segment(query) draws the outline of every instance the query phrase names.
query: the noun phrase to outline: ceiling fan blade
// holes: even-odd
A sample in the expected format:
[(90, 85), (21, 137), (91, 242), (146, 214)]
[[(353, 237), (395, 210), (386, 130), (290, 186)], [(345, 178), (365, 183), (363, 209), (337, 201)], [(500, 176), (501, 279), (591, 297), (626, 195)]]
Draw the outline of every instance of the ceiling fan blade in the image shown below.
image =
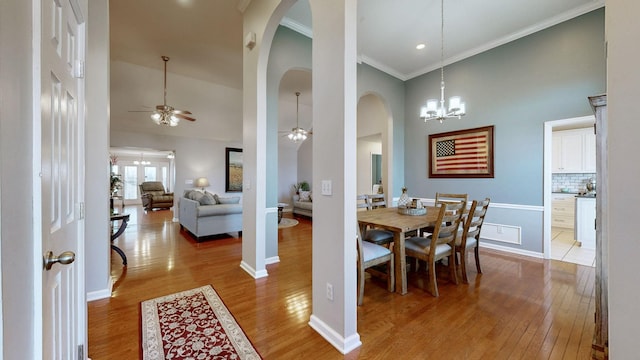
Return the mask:
[(186, 110), (182, 110), (174, 109), (173, 112), (175, 114), (192, 114), (191, 112)]
[(196, 121), (196, 119), (182, 114), (174, 113), (174, 117), (175, 116), (182, 119), (190, 121)]
[(154, 111), (152, 110), (130, 110), (127, 112), (145, 112), (149, 113)]

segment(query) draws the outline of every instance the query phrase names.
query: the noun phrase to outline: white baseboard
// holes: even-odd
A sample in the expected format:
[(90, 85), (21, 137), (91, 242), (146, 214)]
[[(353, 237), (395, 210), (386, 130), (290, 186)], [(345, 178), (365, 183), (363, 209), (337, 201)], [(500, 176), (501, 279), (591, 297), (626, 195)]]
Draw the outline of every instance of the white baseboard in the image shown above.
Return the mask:
[(241, 261), (240, 267), (251, 276), (255, 279), (266, 277), (268, 276), (268, 274), (266, 270), (256, 271), (254, 268), (244, 261)]
[(112, 293), (113, 285), (113, 279), (110, 277), (108, 281), (108, 287), (105, 289), (89, 292), (86, 295), (86, 301), (88, 302), (92, 301), (99, 300), (111, 297)]
[(280, 261), (279, 256), (273, 256), (275, 257), (270, 257), (265, 259), (265, 264), (267, 265), (277, 263), (281, 262)]
[(361, 346), (362, 345), (358, 332), (347, 338), (344, 338), (316, 316), (312, 315), (308, 324), (326, 340), (338, 350), (341, 354), (347, 354), (353, 350)]
[(504, 246), (483, 242), (481, 238), (479, 247), (484, 248), (496, 250), (509, 253), (538, 258), (545, 258), (543, 253), (520, 249)]

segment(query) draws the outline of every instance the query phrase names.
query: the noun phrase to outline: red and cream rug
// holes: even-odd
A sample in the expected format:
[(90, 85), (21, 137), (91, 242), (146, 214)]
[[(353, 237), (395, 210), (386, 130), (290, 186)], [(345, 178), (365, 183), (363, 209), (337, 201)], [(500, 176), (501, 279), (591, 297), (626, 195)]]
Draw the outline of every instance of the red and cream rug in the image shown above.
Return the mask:
[(212, 287), (208, 285), (201, 287), (141, 302), (142, 322), (142, 344), (144, 360), (185, 359), (201, 360), (210, 359), (262, 359)]

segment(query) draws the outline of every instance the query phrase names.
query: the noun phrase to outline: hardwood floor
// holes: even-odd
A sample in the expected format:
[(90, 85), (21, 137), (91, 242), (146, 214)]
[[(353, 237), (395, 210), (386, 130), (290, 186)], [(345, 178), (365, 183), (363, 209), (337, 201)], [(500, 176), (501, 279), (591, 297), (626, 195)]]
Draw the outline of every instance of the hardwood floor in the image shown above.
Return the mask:
[(385, 280), (367, 279), (363, 306), (358, 307), (358, 329), (363, 345), (344, 357), (308, 325), (311, 311), (311, 220), (299, 218), (299, 225), (279, 231), (279, 264), (268, 265), (268, 278), (254, 280), (241, 269), (241, 238), (228, 235), (197, 243), (171, 220), (173, 215), (170, 209), (145, 213), (139, 207), (127, 206), (124, 211), (132, 215), (127, 231), (115, 242), (127, 253), (128, 265), (124, 270), (119, 255), (112, 253), (111, 274), (115, 281), (113, 297), (88, 303), (89, 335), (88, 355), (93, 359), (141, 359), (140, 301), (207, 284), (213, 286), (264, 359), (425, 359), (589, 359), (594, 325), (594, 268), (575, 264), (517, 256), (481, 249), (482, 275), (477, 276), (473, 258), (469, 259), (469, 285), (452, 285), (444, 276), (437, 278), (441, 297), (435, 298), (423, 289), (426, 273), (409, 273), (409, 293), (403, 296), (387, 292)]

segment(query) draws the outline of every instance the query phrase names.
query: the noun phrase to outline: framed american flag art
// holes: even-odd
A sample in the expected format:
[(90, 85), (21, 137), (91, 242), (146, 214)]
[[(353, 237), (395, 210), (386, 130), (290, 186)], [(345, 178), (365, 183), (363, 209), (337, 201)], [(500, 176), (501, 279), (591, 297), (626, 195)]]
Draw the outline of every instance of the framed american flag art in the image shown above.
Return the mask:
[(429, 178), (494, 178), (493, 139), (494, 125), (476, 128), (429, 135), (428, 146), (429, 158)]

